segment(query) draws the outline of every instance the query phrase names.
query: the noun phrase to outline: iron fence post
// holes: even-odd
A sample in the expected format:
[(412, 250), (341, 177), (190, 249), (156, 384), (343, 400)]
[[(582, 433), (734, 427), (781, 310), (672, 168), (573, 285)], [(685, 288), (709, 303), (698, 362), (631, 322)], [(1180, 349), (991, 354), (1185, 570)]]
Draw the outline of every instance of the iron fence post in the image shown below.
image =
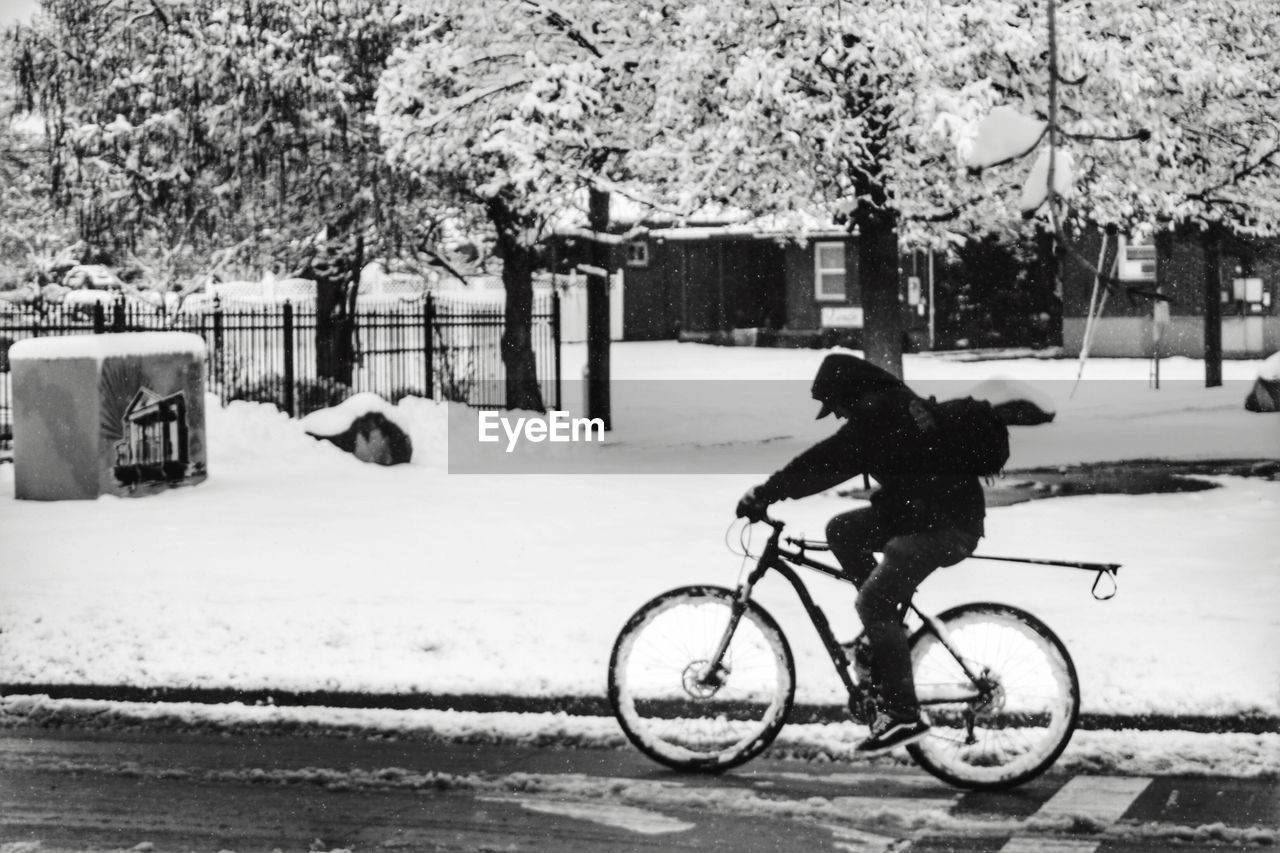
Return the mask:
[(424, 303), (423, 328), (424, 336), (425, 381), (427, 394), (430, 399), (435, 400), (434, 361), (434, 339), (435, 311), (434, 298), (431, 293), (427, 293)]
[(561, 307), (559, 291), (553, 288), (552, 295), (551, 317), (553, 344), (553, 375), (555, 402), (555, 409), (562, 410), (561, 362)]
[(294, 326), (293, 308), (291, 301), (286, 300), (283, 306), (284, 364), (284, 397), (285, 409), (290, 417), (296, 417), (295, 403)]
[(224, 403), (228, 402), (228, 389), (221, 387), (223, 378), (222, 361), (223, 331), (223, 319), (219, 297), (215, 295), (213, 302), (213, 345), (212, 349), (213, 361), (212, 373), (217, 384)]

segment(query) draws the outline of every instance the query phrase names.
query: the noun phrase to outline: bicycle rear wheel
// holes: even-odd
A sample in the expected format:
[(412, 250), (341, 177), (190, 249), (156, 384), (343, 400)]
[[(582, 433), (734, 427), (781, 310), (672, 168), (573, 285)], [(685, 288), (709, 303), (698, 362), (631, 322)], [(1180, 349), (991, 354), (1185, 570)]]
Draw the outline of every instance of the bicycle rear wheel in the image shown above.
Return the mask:
[(954, 785), (971, 788), (996, 789), (1016, 786), (1044, 772), (1061, 754), (1073, 734), (1078, 719), (1080, 698), (1076, 671), (1067, 650), (1049, 628), (1029, 613), (1006, 605), (985, 603), (961, 605), (939, 615), (951, 644), (978, 680), (969, 679), (955, 657), (926, 626), (912, 635), (911, 648), (918, 696), (933, 725), (928, 736), (907, 747), (910, 754), (926, 771)]
[(794, 663), (788, 643), (773, 618), (755, 603), (749, 601), (730, 641), (719, 673), (709, 673), (709, 664), (729, 624), (736, 593), (721, 587), (698, 586), (676, 589), (659, 596), (638, 610), (623, 628), (615, 644), (609, 666), (609, 698), (621, 728), (636, 747), (657, 762), (680, 770), (717, 771), (739, 765), (764, 751), (784, 725), (793, 702), (795, 686)]

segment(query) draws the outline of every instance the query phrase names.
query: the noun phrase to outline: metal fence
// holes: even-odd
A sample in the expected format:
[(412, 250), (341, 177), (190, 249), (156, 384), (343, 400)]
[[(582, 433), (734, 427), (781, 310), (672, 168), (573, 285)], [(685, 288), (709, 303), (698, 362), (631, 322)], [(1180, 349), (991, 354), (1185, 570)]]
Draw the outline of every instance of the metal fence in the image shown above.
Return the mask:
[[(254, 304), (239, 300), (213, 301), (199, 310), (166, 312), (142, 302), (126, 300), (85, 305), (50, 305), (39, 310), (18, 306), (0, 312), (0, 448), (8, 448), (12, 431), (11, 386), (7, 350), (15, 342), (32, 337), (162, 330), (196, 332), (206, 341), (208, 389), (222, 399), (273, 403), (295, 417), (335, 404), (356, 392), (371, 391), (394, 401), (409, 395), (461, 402), (478, 407), (501, 407), (505, 402), (505, 374), (500, 345), (505, 323), (502, 305), (428, 293), (419, 298), (357, 312), (354, 335), (355, 359), (349, 385), (319, 376), (317, 369), (317, 319), (313, 304)], [(561, 408), (559, 295), (553, 292), (535, 297), (531, 333), (542, 399), (548, 408)]]

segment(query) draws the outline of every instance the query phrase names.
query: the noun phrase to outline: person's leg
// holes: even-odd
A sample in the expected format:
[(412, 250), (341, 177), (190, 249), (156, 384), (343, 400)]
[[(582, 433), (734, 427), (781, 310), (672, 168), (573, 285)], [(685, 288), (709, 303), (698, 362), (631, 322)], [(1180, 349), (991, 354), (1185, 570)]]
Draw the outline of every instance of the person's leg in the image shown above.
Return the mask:
[(902, 614), (919, 584), (938, 567), (953, 564), (970, 555), (977, 543), (976, 537), (954, 528), (891, 538), (884, 546), (884, 559), (861, 587), (856, 604), (857, 611), (871, 644), (876, 678), (880, 688), (882, 710), (898, 719), (915, 718), (919, 712), (912, 674), (908, 638), (902, 624)]
[(847, 576), (860, 586), (877, 566), (872, 552), (883, 548), (888, 537), (887, 532), (880, 523), (876, 511), (871, 507), (863, 507), (832, 517), (826, 528), (827, 540), (833, 554)]

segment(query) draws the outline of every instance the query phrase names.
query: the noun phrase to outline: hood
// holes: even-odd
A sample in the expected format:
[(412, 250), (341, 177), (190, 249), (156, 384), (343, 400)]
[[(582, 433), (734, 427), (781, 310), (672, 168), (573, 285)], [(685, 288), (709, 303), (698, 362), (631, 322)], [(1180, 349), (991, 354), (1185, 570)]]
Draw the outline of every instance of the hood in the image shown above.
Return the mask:
[(811, 390), (812, 396), (823, 404), (817, 418), (824, 418), (833, 411), (832, 402), (852, 402), (872, 391), (904, 387), (904, 383), (889, 372), (863, 359), (848, 354), (831, 354), (824, 359), (815, 377)]

